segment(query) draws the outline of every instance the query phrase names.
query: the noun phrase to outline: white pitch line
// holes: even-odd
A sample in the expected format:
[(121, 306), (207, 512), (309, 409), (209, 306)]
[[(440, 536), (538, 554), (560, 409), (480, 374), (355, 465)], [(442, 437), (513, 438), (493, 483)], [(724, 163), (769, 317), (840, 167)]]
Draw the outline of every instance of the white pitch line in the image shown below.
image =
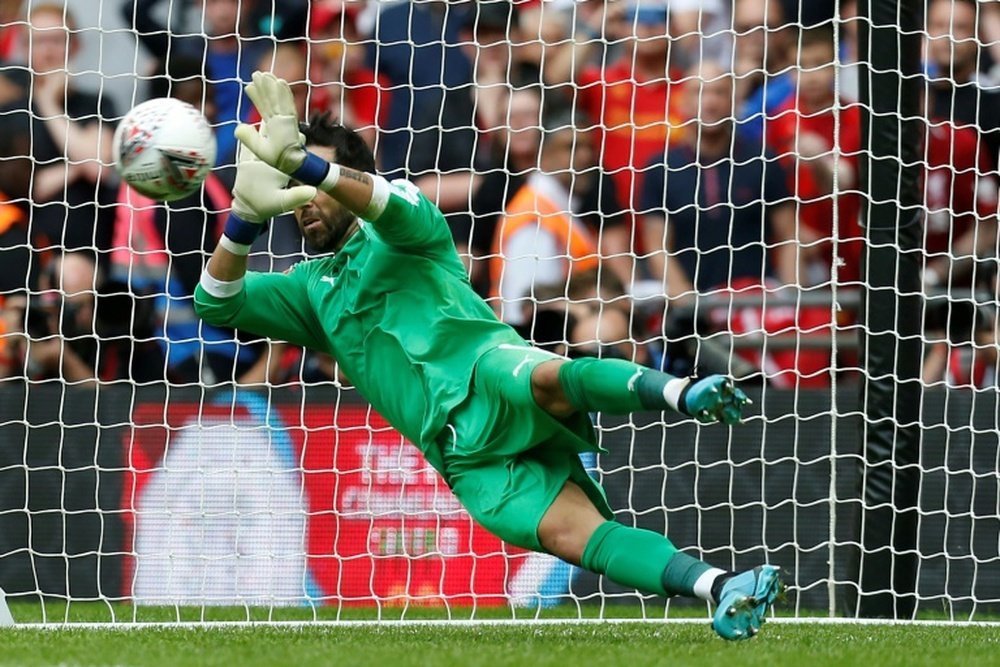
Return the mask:
[[(352, 620), (272, 621), (245, 621), (119, 622), (97, 623), (90, 622), (28, 623), (16, 625), (12, 628), (49, 631), (74, 630), (108, 630), (123, 631), (153, 629), (200, 629), (204, 630), (246, 628), (277, 628), (287, 630), (304, 630), (310, 628), (356, 628), (377, 627), (383, 629), (444, 626), (472, 628), (487, 626), (494, 627), (508, 626), (512, 627), (589, 625), (606, 624), (616, 625), (635, 624), (710, 624), (710, 618), (656, 619), (516, 619), (420, 620)], [(1000, 621), (905, 620), (883, 619), (820, 618), (768, 618), (768, 625), (826, 625), (867, 627), (882, 626), (932, 627), (969, 627), (1000, 628)]]

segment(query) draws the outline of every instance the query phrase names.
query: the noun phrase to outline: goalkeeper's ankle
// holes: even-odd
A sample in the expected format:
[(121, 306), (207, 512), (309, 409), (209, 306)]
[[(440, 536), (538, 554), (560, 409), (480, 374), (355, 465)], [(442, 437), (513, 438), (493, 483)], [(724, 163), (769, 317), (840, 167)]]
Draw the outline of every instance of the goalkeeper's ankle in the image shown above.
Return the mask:
[(736, 576), (737, 573), (729, 571), (717, 575), (711, 586), (711, 600), (714, 604), (718, 605), (720, 601), (723, 588), (726, 582), (730, 579)]
[(697, 598), (712, 602), (716, 602), (717, 598), (715, 594), (719, 581), (727, 577), (730, 573), (718, 568), (708, 566), (707, 564), (702, 563), (702, 568), (705, 568), (693, 583), (692, 589), (687, 589)]

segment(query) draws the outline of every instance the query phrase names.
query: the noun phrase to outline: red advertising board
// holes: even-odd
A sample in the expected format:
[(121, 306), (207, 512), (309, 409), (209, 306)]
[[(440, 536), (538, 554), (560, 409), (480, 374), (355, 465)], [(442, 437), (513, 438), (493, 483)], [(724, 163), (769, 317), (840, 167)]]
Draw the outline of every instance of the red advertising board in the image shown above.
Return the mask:
[(507, 604), (509, 581), (526, 559), (524, 552), (504, 544), (471, 521), (440, 476), (426, 464), (419, 451), (365, 405), (331, 406), (268, 403), (258, 395), (241, 395), (239, 399), (135, 405), (125, 447), (129, 468), (123, 496), (127, 533), (126, 549), (131, 551), (124, 577), (125, 595), (140, 601), (194, 601), (208, 598), (221, 604), (260, 601), (296, 603), (292, 590), (301, 589), (301, 601), (331, 604)]

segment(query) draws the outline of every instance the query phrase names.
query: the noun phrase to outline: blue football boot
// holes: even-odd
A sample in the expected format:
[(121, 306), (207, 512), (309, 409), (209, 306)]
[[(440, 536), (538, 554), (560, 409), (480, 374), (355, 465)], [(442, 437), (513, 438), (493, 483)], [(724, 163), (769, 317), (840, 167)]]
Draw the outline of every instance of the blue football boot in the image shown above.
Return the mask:
[(729, 640), (744, 640), (752, 638), (759, 632), (768, 611), (784, 589), (777, 566), (763, 565), (731, 577), (723, 583), (718, 606), (714, 615), (712, 625), (714, 630), (723, 638)]

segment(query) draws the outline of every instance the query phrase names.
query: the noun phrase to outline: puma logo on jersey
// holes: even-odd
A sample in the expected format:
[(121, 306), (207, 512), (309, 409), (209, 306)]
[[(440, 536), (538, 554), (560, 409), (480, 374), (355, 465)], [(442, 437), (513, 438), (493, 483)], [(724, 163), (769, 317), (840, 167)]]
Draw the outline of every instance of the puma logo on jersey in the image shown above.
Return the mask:
[(335, 279), (331, 276), (325, 276), (321, 277), (321, 282), (328, 282), (332, 287), (335, 283)]

